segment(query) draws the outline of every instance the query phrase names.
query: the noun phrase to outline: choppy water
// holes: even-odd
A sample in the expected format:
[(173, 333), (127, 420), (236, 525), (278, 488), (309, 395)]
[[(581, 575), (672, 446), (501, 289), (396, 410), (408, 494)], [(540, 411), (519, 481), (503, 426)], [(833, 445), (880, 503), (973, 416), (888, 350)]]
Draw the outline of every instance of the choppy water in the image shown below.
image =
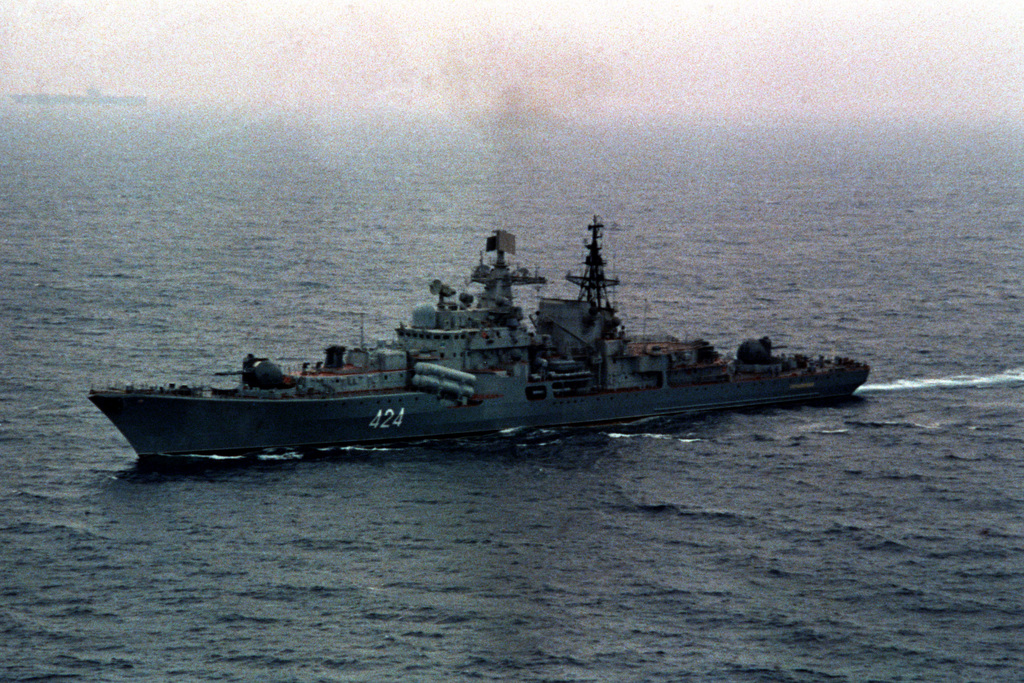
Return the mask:
[[(727, 128), (538, 125), (514, 130), (405, 121), (317, 121), (204, 113), (0, 110), (0, 339), (4, 368), (0, 386), (0, 679), (58, 680), (1013, 681), (1024, 678), (1024, 316), (1021, 237), (1024, 230), (1024, 140), (1018, 130), (893, 127)], [(581, 258), (582, 228), (594, 212), (604, 220), (629, 327), (703, 336), (724, 347), (761, 333), (790, 348), (865, 358), (875, 370), (856, 400), (836, 406), (741, 412), (589, 430), (535, 431), (393, 449), (351, 449), (233, 469), (180, 473), (140, 471), (128, 446), (84, 397), (91, 384), (141, 379), (193, 382), (234, 367), (250, 350), (286, 360), (316, 359), (327, 344), (383, 336), (421, 300), (434, 276), (460, 286), (492, 228), (517, 232), (521, 263), (543, 270), (555, 282)]]

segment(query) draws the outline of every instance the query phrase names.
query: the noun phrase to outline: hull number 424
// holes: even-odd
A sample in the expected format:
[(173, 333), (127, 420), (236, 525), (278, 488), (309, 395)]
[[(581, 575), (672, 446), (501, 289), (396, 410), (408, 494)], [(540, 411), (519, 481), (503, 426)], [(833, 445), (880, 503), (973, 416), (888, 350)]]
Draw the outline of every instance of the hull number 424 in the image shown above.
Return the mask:
[(371, 428), (383, 429), (393, 427), (397, 427), (401, 425), (404, 417), (404, 406), (397, 411), (390, 408), (378, 410), (376, 414), (369, 424)]

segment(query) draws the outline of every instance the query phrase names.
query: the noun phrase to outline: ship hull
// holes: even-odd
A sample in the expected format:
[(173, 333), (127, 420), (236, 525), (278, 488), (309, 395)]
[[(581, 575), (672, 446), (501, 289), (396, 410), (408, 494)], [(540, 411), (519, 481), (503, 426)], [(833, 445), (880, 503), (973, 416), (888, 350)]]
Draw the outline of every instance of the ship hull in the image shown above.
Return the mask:
[(866, 365), (791, 375), (736, 375), (724, 381), (653, 388), (557, 395), (557, 383), (531, 382), (513, 377), (489, 378), (481, 384), (481, 392), (467, 402), (457, 402), (419, 391), (409, 390), (320, 397), (273, 398), (122, 391), (94, 391), (89, 398), (115, 424), (141, 458), (219, 454), (236, 455), (270, 449), (304, 449), (458, 437), (522, 427), (542, 427), (624, 422), (662, 415), (689, 414), (738, 408), (811, 402), (849, 397), (868, 377)]

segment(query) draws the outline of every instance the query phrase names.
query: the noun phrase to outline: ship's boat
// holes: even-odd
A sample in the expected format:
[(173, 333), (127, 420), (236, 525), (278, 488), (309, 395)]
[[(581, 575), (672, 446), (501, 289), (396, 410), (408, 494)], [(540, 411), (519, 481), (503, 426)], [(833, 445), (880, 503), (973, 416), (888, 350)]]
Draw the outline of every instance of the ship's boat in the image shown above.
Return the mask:
[(89, 399), (115, 424), (141, 458), (254, 453), (268, 449), (296, 449), (456, 437), (520, 428), (624, 422), (654, 416), (846, 398), (868, 378), (869, 365), (849, 359), (777, 354), (768, 337), (743, 341), (734, 357), (724, 357), (707, 340), (633, 337), (625, 331), (608, 293), (619, 281), (606, 277), (601, 243), (603, 226), (596, 216), (590, 226), (583, 273), (565, 278), (579, 288), (575, 298), (540, 298), (537, 310), (528, 318), (514, 300), (515, 286), (545, 284), (546, 279), (508, 261), (517, 248), (514, 235), (500, 229), (487, 239), (488, 262), (480, 261), (470, 274), (480, 291), (460, 293), (437, 279), (429, 285), (436, 302), (413, 309), (409, 324), (400, 324), (393, 339), (353, 348), (331, 344), (321, 360), (287, 373), (269, 359), (248, 355), (243, 361), (238, 386), (131, 386), (90, 391)]

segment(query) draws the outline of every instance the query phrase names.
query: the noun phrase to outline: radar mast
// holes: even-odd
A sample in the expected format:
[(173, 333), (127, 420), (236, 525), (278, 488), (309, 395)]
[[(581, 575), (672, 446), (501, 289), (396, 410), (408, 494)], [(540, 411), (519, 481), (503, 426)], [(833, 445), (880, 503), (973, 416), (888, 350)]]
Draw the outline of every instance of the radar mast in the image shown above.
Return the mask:
[(481, 255), (481, 263), (474, 269), (470, 280), (484, 285), (484, 290), (480, 296), (480, 307), (498, 311), (511, 308), (513, 298), (513, 286), (533, 284), (546, 284), (546, 278), (530, 273), (527, 268), (511, 266), (506, 259), (506, 253), (515, 254), (515, 236), (511, 233), (501, 230), (496, 230), (493, 236), (487, 238), (487, 252), (496, 252), (496, 257), (491, 265), (484, 264)]
[(614, 278), (610, 279), (605, 277), (604, 268), (604, 261), (601, 255), (601, 243), (603, 225), (600, 221), (599, 217), (595, 215), (592, 222), (588, 227), (591, 233), (591, 241), (585, 245), (588, 249), (585, 261), (586, 270), (582, 276), (567, 274), (566, 279), (570, 282), (580, 287), (578, 301), (587, 300), (593, 309), (614, 312), (608, 293), (607, 288), (619, 285), (619, 280)]

